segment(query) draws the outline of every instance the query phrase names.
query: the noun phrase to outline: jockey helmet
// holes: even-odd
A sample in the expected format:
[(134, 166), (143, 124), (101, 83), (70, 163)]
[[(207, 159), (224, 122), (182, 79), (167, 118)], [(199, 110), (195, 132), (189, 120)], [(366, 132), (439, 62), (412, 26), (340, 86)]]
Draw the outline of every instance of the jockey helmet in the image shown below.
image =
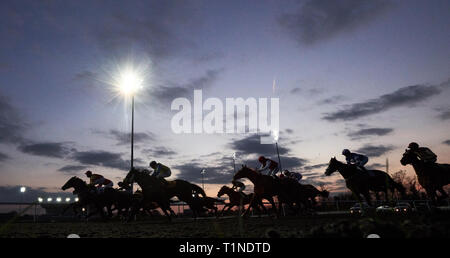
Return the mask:
[(156, 161), (151, 161), (153, 162), (150, 162), (149, 166), (153, 168), (156, 167), (157, 163)]
[(92, 175), (92, 172), (89, 170), (85, 172), (85, 175), (89, 177)]
[(419, 145), (415, 142), (411, 142), (408, 146), (409, 149), (414, 149), (412, 150), (417, 149), (419, 148)]
[(347, 155), (351, 154), (350, 150), (346, 149), (345, 148), (342, 152), (342, 155)]
[(266, 160), (267, 159), (263, 156), (260, 156), (258, 159), (259, 162), (262, 162)]

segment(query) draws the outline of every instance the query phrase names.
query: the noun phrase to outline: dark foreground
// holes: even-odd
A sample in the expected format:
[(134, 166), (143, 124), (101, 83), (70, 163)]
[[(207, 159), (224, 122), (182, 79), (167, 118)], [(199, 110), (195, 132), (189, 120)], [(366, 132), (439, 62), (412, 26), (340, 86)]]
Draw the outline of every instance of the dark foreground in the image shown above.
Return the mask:
[(170, 223), (161, 218), (127, 223), (122, 223), (118, 221), (102, 222), (60, 222), (22, 223), (0, 224), (0, 237), (7, 238), (65, 238), (70, 234), (76, 234), (83, 238), (220, 238), (237, 238), (242, 237), (249, 238), (294, 237), (292, 238), (350, 237), (363, 238), (370, 234), (377, 234), (385, 238), (391, 237), (398, 238), (450, 237), (450, 217), (449, 213), (429, 215), (352, 217), (348, 216), (337, 216), (284, 217), (277, 219), (268, 217), (258, 218), (248, 218), (242, 221), (242, 227), (240, 227), (239, 219), (235, 218), (205, 219), (176, 219)]

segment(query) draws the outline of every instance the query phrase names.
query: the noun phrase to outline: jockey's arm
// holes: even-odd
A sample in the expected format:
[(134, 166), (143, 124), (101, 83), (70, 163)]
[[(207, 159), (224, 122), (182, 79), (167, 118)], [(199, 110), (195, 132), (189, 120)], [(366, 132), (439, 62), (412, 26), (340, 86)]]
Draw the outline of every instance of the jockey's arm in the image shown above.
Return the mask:
[(266, 170), (270, 167), (271, 163), (271, 161), (268, 161), (264, 167), (264, 164), (262, 164), (260, 168), (257, 170), (261, 172)]

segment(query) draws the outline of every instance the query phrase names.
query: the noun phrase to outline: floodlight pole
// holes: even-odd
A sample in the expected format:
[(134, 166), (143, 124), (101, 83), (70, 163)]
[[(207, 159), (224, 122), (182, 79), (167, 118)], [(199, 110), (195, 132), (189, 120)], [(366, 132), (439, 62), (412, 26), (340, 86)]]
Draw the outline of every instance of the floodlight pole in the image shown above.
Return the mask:
[[(130, 172), (133, 168), (134, 154), (134, 95), (132, 95), (132, 108), (131, 129), (131, 162)], [(134, 183), (132, 181), (131, 186), (131, 192), (133, 192), (133, 185)]]
[(276, 148), (279, 162), (280, 172), (282, 172), (282, 168), (280, 156), (277, 141), (276, 143)]

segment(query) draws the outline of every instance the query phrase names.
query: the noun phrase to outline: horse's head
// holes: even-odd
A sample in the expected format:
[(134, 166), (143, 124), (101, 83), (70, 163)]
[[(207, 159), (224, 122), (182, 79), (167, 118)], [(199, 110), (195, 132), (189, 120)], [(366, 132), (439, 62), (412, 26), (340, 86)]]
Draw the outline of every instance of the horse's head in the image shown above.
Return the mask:
[(135, 180), (138, 175), (139, 171), (133, 167), (130, 170), (123, 181), (122, 180), (123, 185), (127, 186), (133, 184)]
[(225, 185), (223, 186), (222, 186), (217, 195), (217, 197), (220, 197), (224, 195), (228, 191), (229, 187)]
[(407, 150), (405, 150), (405, 154), (404, 152), (402, 159), (401, 158), (400, 163), (404, 166), (409, 165), (407, 164), (411, 164), (413, 163), (415, 159), (417, 159), (415, 155), (411, 151)]
[(81, 184), (79, 183), (85, 182), (79, 178), (75, 176), (74, 176), (68, 180), (61, 188), (64, 191), (70, 188), (76, 188)]
[(324, 174), (327, 176), (329, 176), (338, 170), (339, 161), (334, 157), (332, 158), (331, 158), (328, 166)]
[(233, 180), (235, 180), (248, 177), (249, 174), (254, 173), (255, 173), (255, 171), (249, 168), (245, 165), (242, 165), (242, 168), (233, 176)]

